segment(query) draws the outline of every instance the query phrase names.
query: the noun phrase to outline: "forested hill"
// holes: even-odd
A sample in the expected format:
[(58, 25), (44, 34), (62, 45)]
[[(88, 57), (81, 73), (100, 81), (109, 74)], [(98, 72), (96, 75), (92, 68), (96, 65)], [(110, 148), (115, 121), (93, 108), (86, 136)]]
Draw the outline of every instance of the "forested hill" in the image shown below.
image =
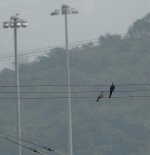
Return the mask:
[[(99, 37), (97, 45), (90, 43), (70, 49), (70, 70), (72, 106), (73, 132), (73, 146), (75, 155), (149, 155), (150, 114), (149, 116), (150, 105), (148, 97), (137, 97), (140, 96), (150, 96), (150, 85), (129, 85), (132, 84), (146, 84), (150, 83), (150, 70), (149, 66), (150, 60), (150, 14), (147, 14), (145, 17), (134, 22), (129, 28), (125, 36), (108, 34)], [(67, 153), (68, 151), (68, 111), (67, 74), (66, 70), (67, 60), (65, 49), (61, 48), (53, 48), (47, 56), (40, 57), (32, 63), (20, 64), (21, 106), (22, 133), (23, 137), (40, 144), (48, 146)], [(0, 131), (16, 135), (16, 100), (7, 98), (15, 98), (15, 87), (7, 87), (15, 85), (14, 78), (14, 71), (10, 69), (4, 69), (0, 74), (0, 88)], [(0, 152), (4, 155), (16, 154), (17, 148), (14, 144), (6, 142), (1, 139)], [(116, 86), (113, 96), (118, 98), (107, 99), (109, 93), (109, 86), (113, 81)], [(100, 91), (104, 91), (104, 98), (97, 103), (96, 99)], [(24, 154), (32, 155), (30, 151), (23, 149)]]

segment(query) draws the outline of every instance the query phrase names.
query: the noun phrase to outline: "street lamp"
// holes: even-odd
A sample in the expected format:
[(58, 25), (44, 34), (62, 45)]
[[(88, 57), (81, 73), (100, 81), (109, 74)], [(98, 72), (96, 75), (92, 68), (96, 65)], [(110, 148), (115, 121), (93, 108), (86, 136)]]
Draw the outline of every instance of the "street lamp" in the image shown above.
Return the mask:
[(14, 29), (14, 45), (15, 61), (15, 79), (16, 85), (17, 101), (17, 127), (18, 135), (19, 149), (18, 154), (21, 155), (22, 155), (21, 139), (21, 118), (20, 99), (20, 95), (19, 80), (19, 67), (18, 63), (17, 48), (17, 28), (21, 28), (20, 27), (24, 28), (28, 26), (28, 25), (27, 21), (25, 21), (19, 18), (17, 13), (15, 16), (11, 16), (9, 21), (4, 21), (3, 24), (3, 28), (9, 28), (9, 27)]
[(51, 16), (58, 15), (64, 15), (65, 17), (65, 41), (67, 56), (67, 75), (68, 89), (69, 107), (68, 106), (69, 110), (69, 151), (70, 155), (73, 155), (73, 151), (72, 138), (72, 115), (71, 102), (70, 83), (70, 61), (69, 56), (68, 41), (68, 30), (67, 15), (72, 14), (76, 14), (79, 12), (73, 8), (71, 8), (67, 5), (62, 5), (60, 10), (53, 10), (55, 11), (51, 13)]

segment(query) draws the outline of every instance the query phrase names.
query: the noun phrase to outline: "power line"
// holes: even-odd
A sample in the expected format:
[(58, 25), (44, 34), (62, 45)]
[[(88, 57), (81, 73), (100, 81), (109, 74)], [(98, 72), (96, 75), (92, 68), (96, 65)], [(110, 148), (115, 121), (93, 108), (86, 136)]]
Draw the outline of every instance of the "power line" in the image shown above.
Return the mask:
[[(38, 55), (42, 53), (46, 53), (50, 51), (52, 49), (60, 47), (64, 47), (66, 45), (62, 44), (57, 45), (48, 47), (46, 47), (39, 48), (28, 50), (20, 51), (18, 52), (22, 52), (17, 56), (25, 56)], [(92, 42), (92, 43), (96, 42), (94, 43), (98, 43), (99, 39), (92, 39), (90, 40), (86, 40), (71, 42), (69, 44), (70, 49), (72, 47), (76, 47), (77, 45), (77, 47), (82, 45), (86, 45), (86, 43)], [(0, 59), (8, 59), (13, 58), (13, 55), (9, 55), (5, 56), (0, 56)], [(136, 40), (138, 39), (133, 39)], [(5, 61), (7, 60), (2, 60)], [(121, 33), (120, 35), (122, 35)]]
[[(23, 91), (25, 92), (19, 92), (22, 94), (31, 94), (29, 93), (36, 94), (41, 94), (39, 93), (44, 94), (58, 94), (56, 93), (60, 94), (64, 94), (69, 92), (61, 91), (42, 91), (36, 92), (38, 91), (34, 92), (36, 91), (25, 91), (27, 92)], [(150, 92), (150, 90), (130, 90), (132, 91), (128, 90), (130, 91), (115, 91), (115, 93), (125, 93), (140, 92)], [(71, 91), (71, 93), (76, 93), (74, 94), (79, 93), (96, 93), (101, 91), (92, 90), (88, 90), (90, 91)], [(4, 92), (0, 92), (0, 94), (4, 93), (8, 94), (6, 93), (10, 94), (12, 93), (13, 94), (17, 93), (18, 92), (10, 91), (6, 91)], [(108, 92), (110, 91), (104, 90), (102, 91), (104, 92)]]
[[(56, 99), (67, 99), (70, 97), (66, 96), (54, 96), (56, 97), (52, 96), (54, 97), (22, 97), (19, 99), (24, 100), (41, 100)], [(110, 97), (115, 99), (122, 98), (150, 98), (150, 95), (138, 95), (140, 96), (136, 95), (134, 96), (118, 96)], [(92, 97), (88, 96), (72, 96), (69, 98), (76, 99), (93, 99), (98, 97), (96, 96), (97, 97), (91, 96)], [(11, 98), (4, 97), (0, 97), (0, 100), (14, 100), (18, 98), (15, 97), (9, 97)], [(102, 97), (105, 99), (110, 98), (108, 97)]]
[[(18, 55), (20, 56), (29, 55), (36, 55), (42, 53), (46, 53), (50, 51), (52, 49), (60, 47), (64, 47), (66, 45), (62, 44), (58, 44), (60, 45), (56, 45), (52, 47), (53, 46), (47, 47), (39, 48), (28, 50), (20, 51), (18, 52), (22, 52)], [(84, 45), (89, 42), (93, 41), (97, 42), (99, 40), (97, 39), (94, 39), (90, 40), (86, 40), (73, 42), (68, 43), (70, 44), (69, 47), (79, 46)], [(13, 55), (9, 55), (5, 56), (0, 56), (0, 59), (8, 59), (14, 57)]]
[(20, 144), (17, 142), (9, 139), (3, 136), (0, 136), (0, 138), (5, 139), (7, 141), (15, 144), (23, 147), (35, 153), (37, 153), (43, 155), (48, 155), (46, 154), (41, 152), (36, 149), (34, 149), (30, 147)]
[(2, 133), (2, 135), (8, 136), (13, 138), (21, 140), (25, 142), (39, 147), (46, 150), (51, 152), (55, 152), (59, 154), (66, 155), (68, 155), (60, 151), (53, 149), (49, 147), (43, 146), (39, 144), (32, 142), (28, 140), (26, 140), (22, 138), (16, 137), (12, 135), (6, 133)]
[[(36, 84), (32, 85), (20, 85), (20, 87), (66, 87), (69, 85), (65, 84)], [(72, 84), (69, 86), (74, 87), (107, 87), (111, 85), (109, 84)], [(115, 84), (115, 86), (150, 86), (150, 83), (142, 83), (144, 84), (140, 83), (128, 83), (124, 84)], [(0, 85), (0, 87), (17, 87), (14, 85)], [(147, 91), (146, 89), (145, 91)]]
[[(52, 49), (55, 48), (59, 47), (63, 47), (66, 45), (62, 44), (57, 45), (48, 47), (46, 47), (39, 48), (28, 50), (20, 51), (18, 52), (23, 52), (19, 54), (19, 56), (28, 55), (36, 55), (40, 53), (45, 53)], [(69, 42), (69, 47), (79, 46), (82, 45), (87, 45), (85, 44), (91, 42), (94, 43), (94, 42), (98, 43), (99, 39), (99, 38), (97, 39), (81, 40), (82, 41)], [(124, 36), (127, 34), (118, 34), (120, 35), (124, 37), (124, 41), (125, 40), (139, 40), (142, 38), (135, 38), (137, 39), (133, 38), (135, 39), (131, 38), (133, 39), (129, 38), (125, 38)], [(6, 59), (11, 58), (14, 56), (12, 55), (8, 55), (6, 56), (0, 56), (0, 59)], [(44, 52), (45, 50), (46, 52)], [(27, 53), (28, 52), (30, 53)]]

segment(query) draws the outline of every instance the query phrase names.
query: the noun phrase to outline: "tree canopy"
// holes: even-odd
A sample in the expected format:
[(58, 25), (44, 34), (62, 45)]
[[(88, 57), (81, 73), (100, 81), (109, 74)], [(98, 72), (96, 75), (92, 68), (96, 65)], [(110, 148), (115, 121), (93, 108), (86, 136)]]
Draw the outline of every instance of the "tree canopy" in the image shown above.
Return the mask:
[[(149, 51), (150, 47), (150, 28), (149, 21), (150, 15), (148, 14), (143, 18), (135, 21), (128, 31), (126, 36), (108, 34), (99, 37), (97, 46), (92, 43), (84, 44), (83, 46), (70, 49), (70, 67), (72, 114), (73, 130), (73, 144), (74, 154), (79, 155), (128, 155), (149, 155), (149, 135), (150, 131), (149, 114), (150, 107), (149, 102), (149, 98), (128, 97), (115, 99), (115, 98), (108, 99), (103, 97), (97, 104), (96, 99), (100, 92), (104, 90), (104, 97), (109, 97), (109, 86), (113, 81), (116, 86), (112, 96), (130, 96), (149, 95), (150, 91), (144, 91), (138, 92), (135, 90), (150, 90), (149, 85), (128, 85), (126, 84), (145, 83), (150, 83), (150, 78), (149, 65), (150, 55)], [(67, 153), (68, 151), (68, 107), (67, 70), (66, 68), (67, 64), (65, 48), (54, 48), (45, 56), (38, 57), (36, 61), (29, 63), (20, 64), (20, 86), (21, 98), (30, 98), (28, 99), (21, 99), (21, 110), (22, 132), (22, 137), (27, 138), (31, 141), (60, 150)], [(15, 87), (0, 87), (0, 133), (8, 133), (12, 135), (17, 136), (16, 122), (17, 118), (16, 109), (16, 99), (1, 99), (4, 98), (16, 98)], [(0, 86), (12, 86), (16, 83), (14, 79), (15, 75), (14, 70), (8, 69), (4, 69), (0, 74)], [(17, 150), (16, 146), (1, 139), (0, 149), (3, 155), (15, 154)], [(32, 155), (30, 151), (23, 149), (24, 154)], [(105, 84), (108, 86), (101, 86)]]

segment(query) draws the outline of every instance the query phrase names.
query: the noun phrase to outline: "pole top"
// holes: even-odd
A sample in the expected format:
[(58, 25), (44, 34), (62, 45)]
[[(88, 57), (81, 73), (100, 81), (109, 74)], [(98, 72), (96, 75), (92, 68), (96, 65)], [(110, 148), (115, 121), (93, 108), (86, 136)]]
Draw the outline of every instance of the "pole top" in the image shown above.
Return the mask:
[(68, 5), (64, 4), (61, 6), (62, 11), (64, 9), (68, 9), (70, 7)]

